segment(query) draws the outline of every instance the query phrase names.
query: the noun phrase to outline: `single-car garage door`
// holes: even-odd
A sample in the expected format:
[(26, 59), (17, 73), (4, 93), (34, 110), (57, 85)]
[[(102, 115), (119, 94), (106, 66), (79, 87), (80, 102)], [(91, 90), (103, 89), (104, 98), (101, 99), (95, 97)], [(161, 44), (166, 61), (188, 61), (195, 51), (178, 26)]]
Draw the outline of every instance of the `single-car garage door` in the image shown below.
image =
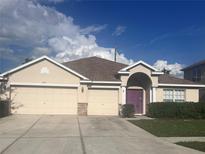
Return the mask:
[(11, 94), (12, 101), (13, 101), (15, 105), (11, 107), (14, 109), (12, 109), (14, 113), (23, 114), (77, 114), (77, 89), (75, 88), (66, 88), (46, 87), (12, 87)]
[(118, 115), (118, 89), (89, 89), (88, 93), (88, 115)]

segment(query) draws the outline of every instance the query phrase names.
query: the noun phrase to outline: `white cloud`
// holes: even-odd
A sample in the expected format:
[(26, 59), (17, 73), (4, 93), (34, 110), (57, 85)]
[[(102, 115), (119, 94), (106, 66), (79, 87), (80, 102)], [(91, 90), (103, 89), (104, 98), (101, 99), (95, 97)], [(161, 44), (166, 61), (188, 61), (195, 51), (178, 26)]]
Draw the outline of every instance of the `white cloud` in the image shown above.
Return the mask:
[[(65, 15), (52, 8), (42, 5), (36, 0), (0, 0), (0, 17), (1, 21), (0, 28), (0, 45), (4, 48), (10, 48), (12, 45), (12, 49), (16, 52), (13, 54), (22, 54), (26, 57), (36, 56), (40, 56), (45, 54), (61, 61), (71, 60), (84, 57), (91, 56), (98, 56), (109, 59), (113, 59), (113, 52), (111, 48), (107, 48), (99, 46), (96, 42), (96, 37), (92, 34), (102, 30), (106, 28), (107, 25), (99, 25), (97, 26), (93, 25), (83, 28), (80, 26), (73, 23), (73, 18)], [(131, 61), (122, 54), (118, 56), (118, 61), (125, 63), (130, 63)], [(17, 53), (20, 49), (21, 53)], [(59, 0), (51, 0), (54, 1), (61, 1)], [(117, 30), (122, 32), (123, 30)]]
[(19, 55), (14, 56), (14, 51), (12, 49), (8, 48), (4, 48), (0, 47), (0, 55), (1, 59), (9, 60), (15, 62), (19, 62), (19, 58), (18, 60), (19, 56)]
[(42, 3), (40, 2), (49, 3), (59, 3), (65, 1), (63, 0), (30, 0), (35, 2), (39, 2)]
[(98, 26), (91, 25), (93, 26), (89, 26), (80, 30), (81, 34), (85, 34), (96, 33), (101, 31), (105, 29), (107, 26), (106, 24)]
[[(47, 1), (51, 2), (55, 2), (55, 3), (59, 2), (63, 2), (65, 0), (47, 0)], [(46, 0), (45, 0), (45, 1), (46, 1)]]
[(177, 63), (171, 64), (170, 64), (165, 60), (157, 60), (154, 64), (153, 66), (159, 70), (162, 71), (164, 69), (169, 70), (172, 75), (182, 78), (183, 76), (183, 72), (180, 70), (185, 66), (182, 64)]
[(32, 51), (33, 55), (36, 57), (38, 57), (42, 55), (48, 55), (50, 51), (49, 52), (49, 48), (43, 47), (35, 47)]
[(117, 26), (115, 30), (112, 34), (114, 36), (120, 36), (124, 31), (125, 33), (126, 27), (124, 26), (119, 26), (121, 25)]

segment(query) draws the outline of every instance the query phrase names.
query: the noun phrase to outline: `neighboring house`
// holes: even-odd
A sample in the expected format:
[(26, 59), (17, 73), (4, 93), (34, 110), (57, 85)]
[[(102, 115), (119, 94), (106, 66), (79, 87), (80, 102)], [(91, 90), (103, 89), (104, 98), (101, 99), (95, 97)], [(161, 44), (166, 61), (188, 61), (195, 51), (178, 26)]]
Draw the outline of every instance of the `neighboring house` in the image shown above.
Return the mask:
[(134, 104), (135, 108), (135, 113), (140, 115), (146, 113), (146, 104), (156, 102), (172, 101), (181, 102), (185, 101), (198, 102), (199, 97), (198, 89), (204, 86), (187, 80), (180, 79), (164, 74), (148, 64), (142, 61), (139, 61), (131, 65), (127, 65), (95, 57), (86, 58), (68, 62), (61, 64), (45, 56), (42, 57), (27, 63), (2, 74), (2, 75), (8, 79), (8, 84), (10, 88), (8, 92), (12, 103), (12, 112), (19, 114), (48, 114), (99, 115), (118, 115), (121, 104)]
[(3, 76), (0, 76), (0, 81), (1, 83), (4, 79)]
[[(188, 80), (193, 81), (197, 83), (204, 84), (205, 86), (205, 60), (201, 60), (203, 61), (200, 61), (189, 66), (181, 70), (184, 71), (184, 78)], [(201, 88), (200, 91), (200, 101), (204, 101), (205, 103), (205, 88)]]

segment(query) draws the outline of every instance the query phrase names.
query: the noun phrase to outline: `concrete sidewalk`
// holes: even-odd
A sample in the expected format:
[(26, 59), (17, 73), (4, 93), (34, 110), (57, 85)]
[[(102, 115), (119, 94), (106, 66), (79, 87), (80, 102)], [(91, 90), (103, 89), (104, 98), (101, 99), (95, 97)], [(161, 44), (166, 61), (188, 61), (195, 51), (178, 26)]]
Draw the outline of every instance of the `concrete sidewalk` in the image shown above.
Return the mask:
[(75, 154), (148, 154), (194, 154), (200, 154), (201, 152), (170, 143), (158, 138), (135, 126), (123, 119), (116, 117), (94, 117), (96, 116), (88, 117), (82, 117), (62, 115), (50, 115), (45, 116), (33, 115), (14, 115), (12, 116), (0, 119), (0, 149), (1, 153), (10, 154)]
[(187, 142), (194, 141), (205, 142), (205, 137), (159, 137), (162, 139), (173, 143), (182, 142)]

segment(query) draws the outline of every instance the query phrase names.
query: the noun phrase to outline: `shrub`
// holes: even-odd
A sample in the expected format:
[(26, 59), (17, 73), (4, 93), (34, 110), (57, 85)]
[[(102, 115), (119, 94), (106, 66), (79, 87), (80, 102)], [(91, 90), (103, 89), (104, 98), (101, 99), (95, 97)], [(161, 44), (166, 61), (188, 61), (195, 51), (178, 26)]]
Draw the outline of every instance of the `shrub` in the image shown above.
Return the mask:
[(9, 109), (10, 104), (9, 101), (0, 101), (0, 117), (4, 117), (9, 115), (10, 114)]
[(123, 105), (122, 106), (122, 111), (121, 112), (123, 117), (128, 117), (129, 118), (130, 117), (134, 117), (135, 110), (134, 109), (134, 105), (132, 104), (125, 104)]
[(154, 103), (148, 104), (148, 110), (147, 115), (154, 118), (181, 118), (185, 119), (187, 118), (198, 119), (205, 118), (205, 103), (201, 103), (185, 102), (181, 103), (173, 102), (162, 102), (158, 103)]

